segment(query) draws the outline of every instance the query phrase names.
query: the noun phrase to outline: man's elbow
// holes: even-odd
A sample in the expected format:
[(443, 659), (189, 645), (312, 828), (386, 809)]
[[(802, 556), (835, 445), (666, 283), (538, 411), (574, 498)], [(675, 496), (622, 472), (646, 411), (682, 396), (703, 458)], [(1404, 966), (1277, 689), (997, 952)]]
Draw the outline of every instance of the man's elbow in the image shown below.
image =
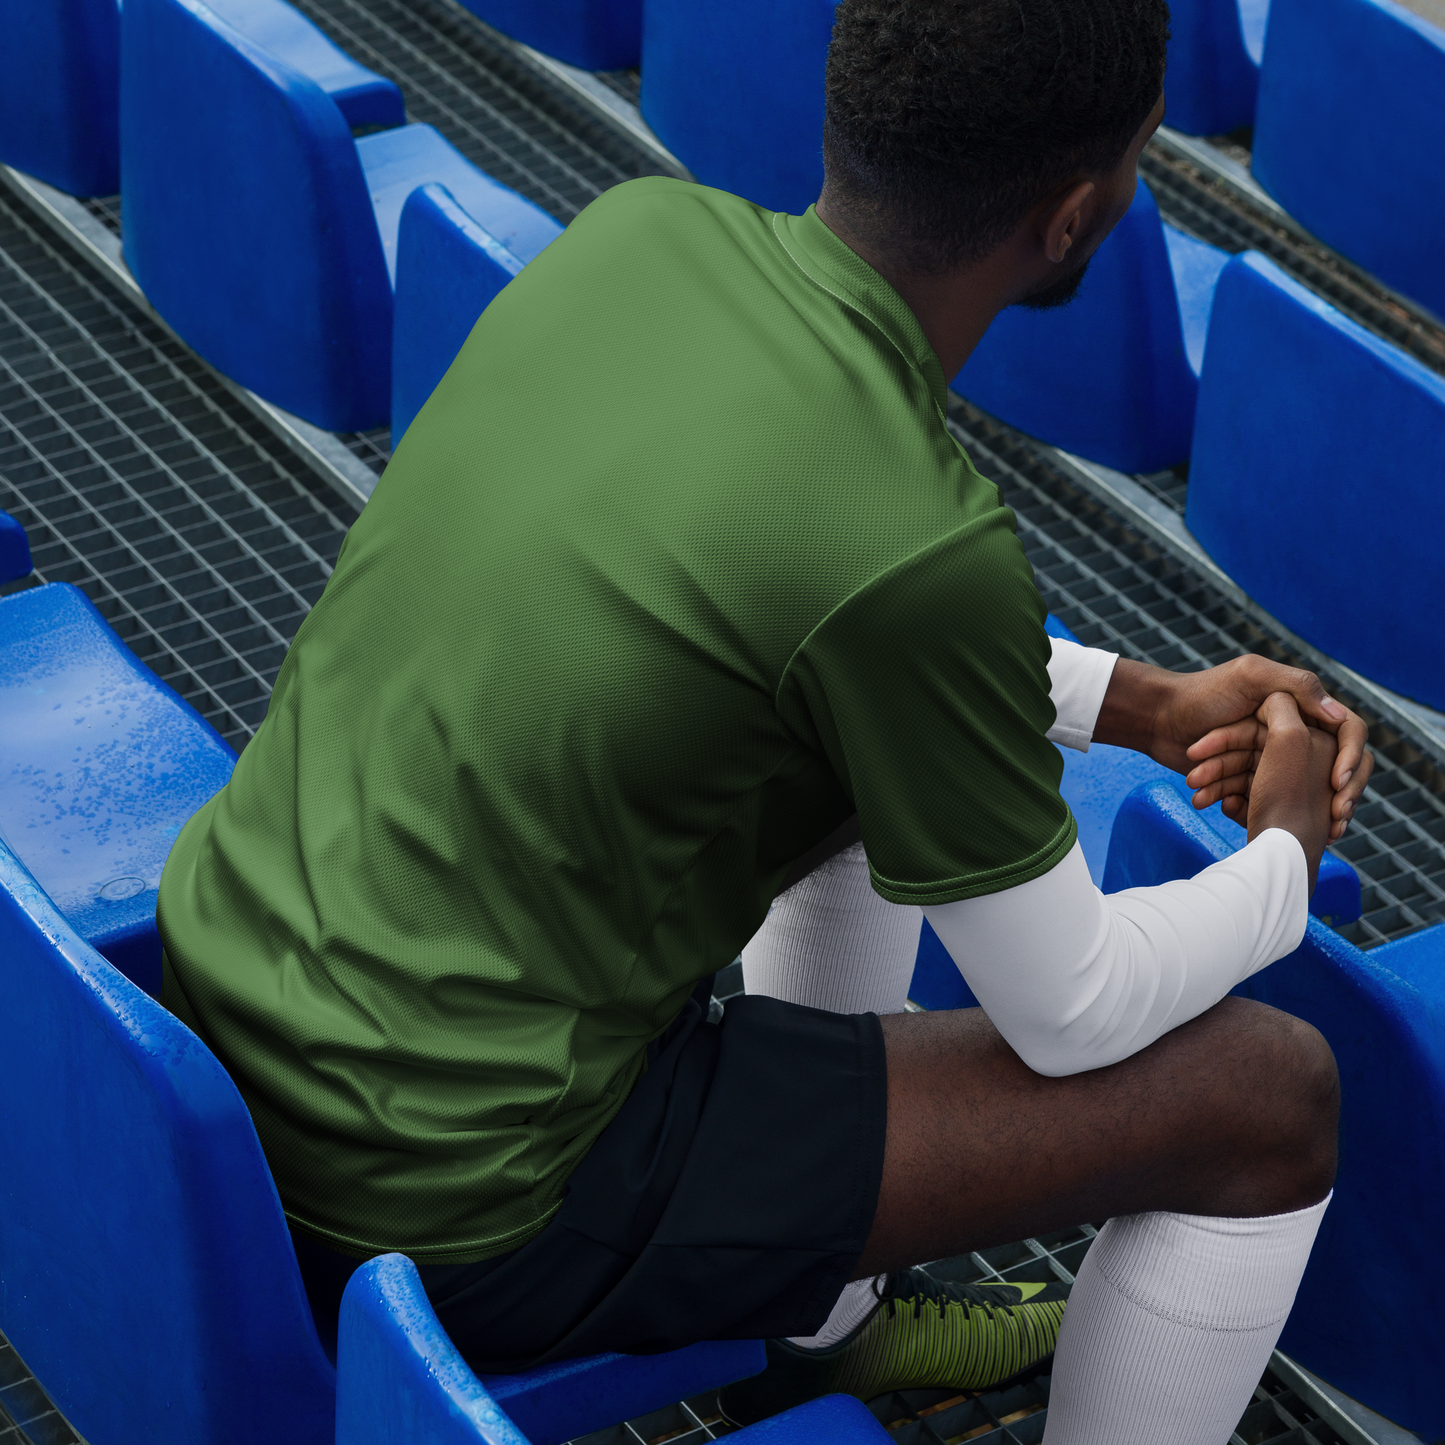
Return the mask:
[(1045, 1077), (1060, 1078), (1104, 1068), (1131, 1056), (1144, 1045), (1085, 1036), (1083, 1030), (1061, 1029), (1000, 1031), (1005, 1041), (1031, 1071)]

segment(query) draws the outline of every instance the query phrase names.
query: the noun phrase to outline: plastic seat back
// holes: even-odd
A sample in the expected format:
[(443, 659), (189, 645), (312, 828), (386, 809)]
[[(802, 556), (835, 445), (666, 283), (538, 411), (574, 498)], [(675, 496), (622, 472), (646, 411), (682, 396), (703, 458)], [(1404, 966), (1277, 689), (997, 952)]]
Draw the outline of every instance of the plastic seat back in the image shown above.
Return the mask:
[(1064, 449), (1126, 472), (1151, 472), (1179, 463), (1188, 457), (1198, 385), (1185, 324), (1188, 319), (1197, 332), (1207, 315), (1213, 279), (1228, 258), (1197, 241), (1178, 248), (1194, 304), (1183, 314), (1170, 247), (1152, 193), (1141, 179), (1129, 211), (1096, 251), (1076, 299), (1066, 307), (1042, 312), (1013, 306), (999, 315), (953, 382), (953, 389), (1009, 424)]
[(412, 190), (402, 211), (398, 240), (392, 374), (392, 442), (395, 447), (459, 352), (479, 316), (501, 290), (541, 248), (537, 244), (549, 227), (553, 237), (563, 229), (541, 213), (534, 233), (520, 239), (521, 255), (467, 213), (445, 187), (434, 183)]
[(1186, 513), (1189, 527), (1219, 565), (1257, 601), (1310, 643), (1382, 684), (1437, 708), (1445, 707), (1445, 639), (1433, 614), (1445, 504), (1438, 477), (1445, 450), (1445, 379), (1348, 319), (1253, 252), (1227, 266), (1216, 295), (1198, 407)]
[(338, 1343), (337, 1445), (366, 1445), (389, 1440), (417, 1445), (458, 1445), (485, 1440), (490, 1445), (554, 1445), (760, 1371), (766, 1363), (762, 1341), (707, 1342), (662, 1355), (607, 1355), (544, 1366), (521, 1375), (476, 1377), (439, 1325), (413, 1264), (402, 1254), (377, 1257), (354, 1272), (343, 1297)]
[(0, 88), (0, 161), (76, 196), (109, 196), (119, 190), (118, 85), (120, 62), (120, 21), (117, 0), (0, 0), (0, 31), (5, 37), (5, 76)]
[(1167, 125), (1193, 135), (1215, 135), (1248, 126), (1253, 122), (1270, 0), (1172, 0), (1170, 7), (1170, 39), (1164, 84)]
[(153, 304), (185, 340), (220, 370), (286, 409), (333, 430), (363, 429), (385, 421), (389, 410), (392, 294), (383, 251), (357, 149), (342, 111), (314, 80), (261, 47), (197, 0), (127, 0), (123, 14), (122, 161), (126, 261)]
[(33, 570), (33, 565), (27, 536), (22, 525), (7, 512), (0, 510), (0, 583), (17, 580), (26, 576)]
[[(1234, 991), (1302, 1018), (1320, 1030), (1335, 1052), (1342, 1083), (1340, 1163), (1333, 1204), (1327, 1213), (1280, 1347), (1331, 1384), (1429, 1440), (1445, 1434), (1445, 1407), (1437, 1385), (1439, 1361), (1445, 1354), (1445, 1319), (1420, 1304), (1445, 1286), (1445, 1266), (1434, 1246), (1445, 1183), (1445, 925), (1364, 953), (1311, 918), (1301, 948), (1252, 977)], [(1169, 785), (1156, 782), (1133, 791), (1119, 811), (1108, 863), (1106, 888), (1146, 886), (1192, 875), (1228, 852), (1228, 847)]]
[(78, 936), (8, 847), (0, 843), (0, 1152), (0, 1316), (6, 1336), (81, 1435), (109, 1445), (331, 1445), (334, 1420), (334, 1374), (318, 1343), (280, 1206), (248, 1113), (228, 1075), (193, 1034), (110, 966)]
[(1396, 289), (1445, 318), (1445, 274), (1439, 264), (1438, 236), (1445, 227), (1445, 197), (1440, 158), (1445, 146), (1445, 32), (1391, 0), (1274, 0), (1269, 19), (1268, 45), (1260, 79), (1252, 152), (1253, 175), (1292, 215), (1319, 238)]
[(322, 89), (338, 107), (350, 128), (399, 126), (405, 123), (404, 99), (397, 85), (358, 64), (310, 21), (284, 0), (209, 0), (208, 8), (252, 42), (300, 72)]
[(738, 0), (726, 5), (699, 6), (692, 0), (647, 0), (643, 40), (641, 109), (650, 126), (701, 182), (735, 193), (770, 209), (801, 214), (819, 195), (823, 177), (824, 70), (837, 0)]
[(0, 832), (77, 932), (136, 983), (156, 995), (160, 989), (161, 949), (155, 926), (156, 891), (166, 858), (184, 821), (228, 781), (236, 755), (211, 727), (132, 655), (84, 595), (70, 584), (54, 583), (0, 598)]
[(641, 59), (643, 0), (462, 0), (466, 7), (484, 21), (521, 43), (575, 66), (592, 71), (636, 68)]

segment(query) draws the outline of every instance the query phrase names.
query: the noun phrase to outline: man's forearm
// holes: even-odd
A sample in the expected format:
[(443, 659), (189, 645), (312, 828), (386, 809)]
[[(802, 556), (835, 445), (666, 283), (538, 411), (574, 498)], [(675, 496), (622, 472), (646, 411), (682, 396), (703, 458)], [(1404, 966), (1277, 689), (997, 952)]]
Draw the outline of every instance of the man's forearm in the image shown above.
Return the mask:
[(1032, 1069), (1056, 1077), (1106, 1066), (1128, 1057), (1218, 1002), (1234, 985), (1297, 946), (1306, 926), (1308, 892), (1305, 859), (1296, 838), (1275, 829), (1194, 878), (1105, 896), (1094, 886), (1079, 846), (1044, 876), (996, 894), (925, 907), (925, 915), (999, 1032)]
[(1172, 698), (1179, 684), (1179, 675), (1162, 668), (1120, 657), (1113, 671), (1094, 729), (1094, 740), (1154, 755), (1158, 739), (1166, 732), (1165, 720)]

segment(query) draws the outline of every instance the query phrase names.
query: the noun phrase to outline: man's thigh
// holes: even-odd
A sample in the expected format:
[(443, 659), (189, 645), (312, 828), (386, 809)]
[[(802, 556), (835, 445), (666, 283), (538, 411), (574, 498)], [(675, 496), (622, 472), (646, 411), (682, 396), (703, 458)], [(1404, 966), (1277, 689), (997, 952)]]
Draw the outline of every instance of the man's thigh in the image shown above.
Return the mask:
[(1037, 1075), (1022, 1062), (979, 1009), (884, 1017), (888, 1072), (888, 1120), (882, 1185), (874, 1225), (856, 1272), (858, 1277), (1110, 1216), (1156, 1210), (1247, 1217), (1302, 1207), (1322, 1197), (1333, 1177), (1338, 1085), (1329, 1048), (1310, 1026), (1264, 1005), (1231, 998), (1118, 1065), (1061, 1078)]

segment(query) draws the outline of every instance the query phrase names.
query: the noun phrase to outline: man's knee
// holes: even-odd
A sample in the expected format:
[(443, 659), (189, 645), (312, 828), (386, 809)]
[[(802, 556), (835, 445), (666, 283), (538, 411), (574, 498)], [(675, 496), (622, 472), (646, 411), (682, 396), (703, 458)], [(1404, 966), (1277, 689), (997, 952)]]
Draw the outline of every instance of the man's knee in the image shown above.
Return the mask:
[(1278, 1185), (1302, 1207), (1322, 1197), (1332, 1184), (1335, 1170), (1340, 1083), (1335, 1058), (1326, 1039), (1310, 1024), (1275, 1008), (1247, 1000), (1227, 999), (1223, 1005), (1235, 1047), (1230, 1050), (1236, 1070), (1235, 1091), (1241, 1118), (1241, 1143), (1253, 1166), (1278, 1177)]

